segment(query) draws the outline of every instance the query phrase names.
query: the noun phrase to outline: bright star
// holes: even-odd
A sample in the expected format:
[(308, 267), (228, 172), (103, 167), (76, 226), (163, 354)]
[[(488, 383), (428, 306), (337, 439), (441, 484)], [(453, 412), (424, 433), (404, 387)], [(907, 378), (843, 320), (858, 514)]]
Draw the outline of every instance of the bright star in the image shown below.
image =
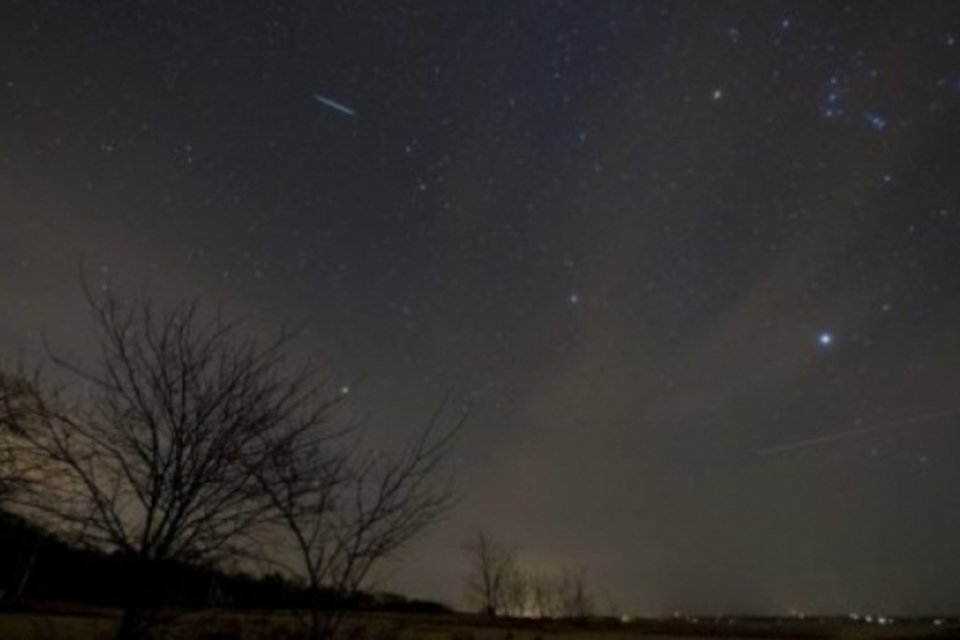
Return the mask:
[(866, 112), (864, 115), (866, 121), (870, 128), (878, 132), (885, 130), (888, 126), (888, 122), (886, 118), (879, 114), (870, 112)]
[(825, 347), (829, 346), (833, 343), (834, 339), (833, 335), (828, 332), (823, 332), (818, 335), (818, 341), (820, 345)]

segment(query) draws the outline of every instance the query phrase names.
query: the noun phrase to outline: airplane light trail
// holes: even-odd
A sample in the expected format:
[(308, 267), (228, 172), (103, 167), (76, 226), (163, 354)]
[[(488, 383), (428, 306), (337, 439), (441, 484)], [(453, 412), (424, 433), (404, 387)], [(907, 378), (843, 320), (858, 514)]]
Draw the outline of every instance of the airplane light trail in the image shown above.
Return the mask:
[(319, 94), (314, 94), (314, 99), (319, 102), (341, 113), (348, 115), (355, 118), (357, 115), (356, 111), (336, 101)]
[(960, 415), (960, 407), (949, 410), (921, 415), (899, 420), (876, 424), (860, 428), (823, 436), (801, 441), (772, 446), (756, 451), (757, 455), (764, 456), (776, 455), (820, 445), (848, 438), (907, 425), (926, 422), (948, 417)]

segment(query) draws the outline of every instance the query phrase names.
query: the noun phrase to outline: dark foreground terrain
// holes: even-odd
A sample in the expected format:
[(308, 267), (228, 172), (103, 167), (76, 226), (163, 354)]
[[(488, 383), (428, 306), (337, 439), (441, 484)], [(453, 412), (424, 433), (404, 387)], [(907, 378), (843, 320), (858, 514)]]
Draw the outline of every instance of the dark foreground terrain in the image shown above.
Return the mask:
[[(366, 613), (350, 617), (343, 635), (351, 640), (627, 640), (631, 638), (882, 638), (960, 638), (960, 620), (923, 618), (864, 622), (841, 618), (779, 619), (775, 618), (647, 619), (622, 622), (610, 619), (581, 622), (487, 619), (470, 615), (430, 615)], [(4, 640), (110, 640), (117, 621), (117, 611), (110, 609), (34, 603), (0, 612), (0, 637)], [(303, 622), (297, 613), (208, 610), (172, 615), (160, 638), (175, 640), (282, 640), (303, 637)]]

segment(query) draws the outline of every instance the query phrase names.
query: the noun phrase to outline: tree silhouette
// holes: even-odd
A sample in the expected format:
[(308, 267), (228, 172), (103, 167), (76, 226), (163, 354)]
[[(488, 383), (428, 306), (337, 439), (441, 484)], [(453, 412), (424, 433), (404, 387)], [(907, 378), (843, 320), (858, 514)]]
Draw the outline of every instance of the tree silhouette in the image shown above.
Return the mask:
[(512, 591), (511, 580), (520, 575), (516, 563), (515, 550), (495, 541), (486, 531), (478, 530), (474, 540), (465, 547), (470, 567), (466, 582), (466, 595), (484, 614), (492, 617), (508, 613), (508, 594)]
[(331, 409), (341, 396), (326, 394), (313, 368), (294, 368), (284, 355), (292, 336), (286, 333), (264, 344), (243, 335), (238, 325), (224, 320), (219, 313), (205, 314), (194, 301), (159, 312), (148, 297), (125, 302), (109, 289), (95, 294), (84, 286), (96, 331), (97, 360), (93, 365), (81, 364), (50, 352), (50, 360), (62, 385), (47, 385), (38, 374), (29, 384), (3, 384), (3, 423), (17, 432), (17, 449), (26, 459), (42, 460), (42, 482), (32, 484), (20, 506), (37, 520), (82, 543), (124, 554), (138, 565), (139, 580), (130, 586), (117, 638), (136, 638), (151, 621), (149, 570), (163, 561), (202, 562), (215, 560), (240, 552), (244, 535), (265, 521), (274, 506), (261, 481), (261, 471), (296, 439), (325, 430)]
[(443, 400), (425, 427), (409, 441), (399, 455), (391, 456), (355, 446), (331, 446), (329, 439), (311, 438), (309, 432), (279, 448), (261, 474), (262, 487), (270, 497), (277, 523), (293, 544), (300, 559), (299, 568), (307, 577), (309, 592), (310, 626), (309, 637), (314, 640), (333, 637), (342, 621), (343, 603), (354, 596), (373, 566), (396, 551), (440, 516), (452, 503), (448, 486), (439, 484), (438, 475), (449, 454), (453, 437), (466, 419), (467, 411), (460, 412), (452, 421), (444, 421), (448, 402)]
[(502, 615), (520, 617), (586, 619), (594, 614), (594, 600), (587, 585), (585, 570), (562, 569), (551, 573), (539, 572), (528, 574), (520, 567), (515, 549), (498, 542), (482, 530), (478, 530), (474, 540), (465, 547), (469, 563), (469, 571), (466, 581), (466, 594), (469, 600), (488, 616)]
[(29, 384), (22, 378), (6, 375), (0, 371), (0, 509), (7, 509), (10, 501), (24, 488), (31, 474), (31, 470), (24, 456), (18, 453), (19, 434), (28, 412), (28, 407), (25, 399), (29, 394)]

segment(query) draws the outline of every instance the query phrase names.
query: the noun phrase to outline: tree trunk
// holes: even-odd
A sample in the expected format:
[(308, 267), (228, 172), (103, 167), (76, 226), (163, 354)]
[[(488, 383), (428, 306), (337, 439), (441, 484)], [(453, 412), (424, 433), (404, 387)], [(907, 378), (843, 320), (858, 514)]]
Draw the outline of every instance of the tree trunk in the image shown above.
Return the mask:
[(113, 640), (139, 640), (145, 636), (149, 625), (151, 600), (149, 571), (152, 567), (146, 558), (138, 556), (134, 558), (126, 570), (130, 572), (125, 581), (127, 585), (121, 619)]
[(128, 606), (124, 608), (120, 622), (113, 640), (139, 640), (145, 630), (143, 622), (144, 621), (143, 610), (137, 606)]
[(309, 640), (320, 640), (320, 613), (316, 603), (311, 603), (310, 620), (310, 628), (308, 636)]
[(310, 612), (310, 627), (308, 635), (309, 640), (333, 640), (336, 634), (339, 620), (338, 613), (324, 608), (324, 604), (322, 600), (323, 596), (319, 586), (314, 586), (310, 588), (309, 600)]
[(310, 611), (310, 625), (308, 635), (308, 640), (320, 640), (321, 636), (320, 592), (317, 584), (311, 581), (308, 594), (308, 604)]
[(40, 537), (36, 536), (30, 544), (30, 549), (26, 561), (18, 575), (13, 592), (13, 598), (19, 601), (25, 591), (33, 570), (41, 541)]

